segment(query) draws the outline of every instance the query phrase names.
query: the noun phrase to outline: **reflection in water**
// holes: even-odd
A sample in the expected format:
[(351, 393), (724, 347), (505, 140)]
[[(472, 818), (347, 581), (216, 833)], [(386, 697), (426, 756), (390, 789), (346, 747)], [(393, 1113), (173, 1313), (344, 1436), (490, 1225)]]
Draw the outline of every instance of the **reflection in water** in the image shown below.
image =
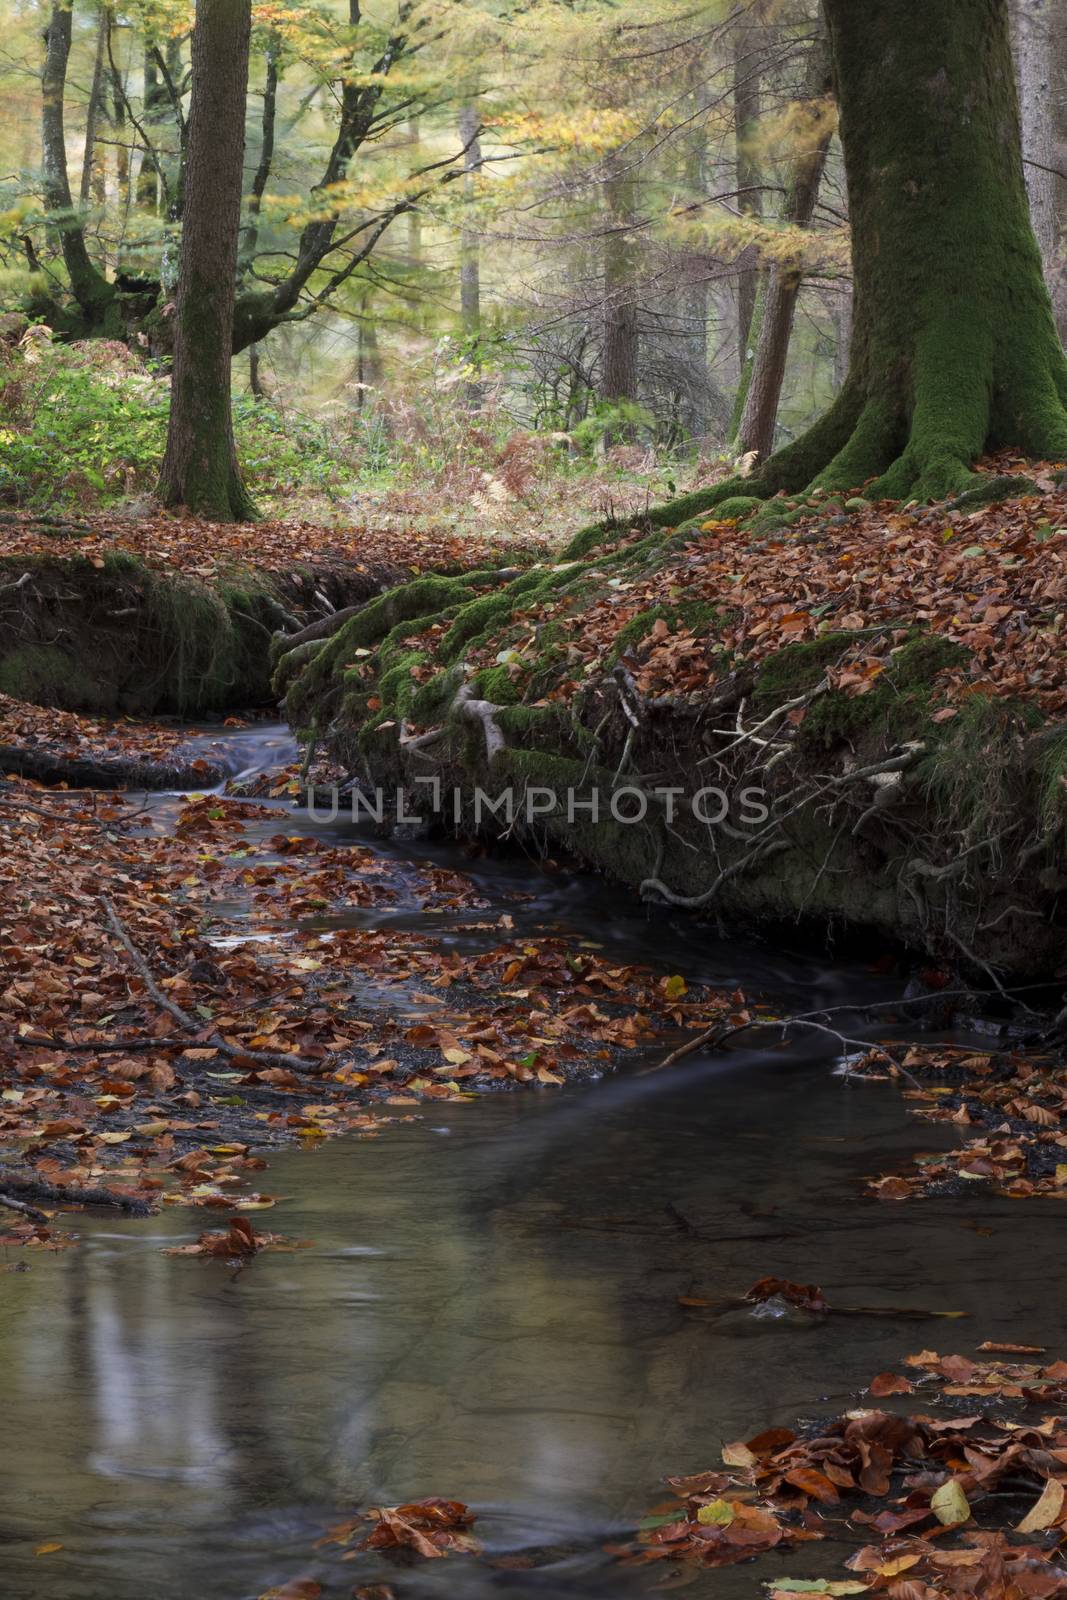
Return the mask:
[[(675, 1071), (439, 1107), (372, 1140), (272, 1156), (269, 1188), (284, 1197), (277, 1225), (315, 1248), (258, 1260), (234, 1280), (220, 1263), (163, 1257), (161, 1248), (203, 1225), (200, 1215), (172, 1211), (150, 1221), (77, 1218), (82, 1248), (0, 1275), (0, 1377), (4, 1439), (0, 1517), (2, 1592), (16, 1600), (242, 1600), (297, 1574), (317, 1576), (327, 1596), (350, 1595), (355, 1582), (392, 1581), (400, 1600), (434, 1596), (622, 1597), (646, 1593), (657, 1574), (615, 1569), (599, 1547), (661, 1499), (660, 1476), (714, 1465), (723, 1441), (849, 1403), (873, 1376), (919, 1342), (970, 1351), (983, 1337), (1047, 1342), (1062, 1355), (1058, 1223), (1048, 1203), (977, 1200), (890, 1207), (856, 1199), (858, 1177), (917, 1144), (894, 1089), (843, 1085), (826, 1057), (795, 1047), (687, 1063)], [(470, 1501), (492, 1556), (535, 1548), (548, 1564), (528, 1571), (449, 1560), (393, 1573), (375, 1556), (347, 1563), (312, 1542), (346, 1507), (431, 1494)], [(719, 1317), (678, 1307), (678, 1296), (735, 1293), (767, 1272), (822, 1283), (831, 1302), (970, 1311), (969, 1324), (856, 1319), (766, 1322), (738, 1310)], [(762, 982), (821, 1001), (871, 980), (702, 943), (683, 924), (656, 928), (656, 953), (673, 969)], [(635, 956), (648, 928), (597, 886), (582, 919), (563, 878), (526, 915), (567, 919)], [(738, 1569), (697, 1579), (694, 1596), (749, 1594), (763, 1571), (802, 1570), (795, 1553), (785, 1568)], [(61, 1541), (63, 1551), (35, 1558), (43, 1541)], [(947, 1133), (923, 1128), (923, 1143), (944, 1144)]]

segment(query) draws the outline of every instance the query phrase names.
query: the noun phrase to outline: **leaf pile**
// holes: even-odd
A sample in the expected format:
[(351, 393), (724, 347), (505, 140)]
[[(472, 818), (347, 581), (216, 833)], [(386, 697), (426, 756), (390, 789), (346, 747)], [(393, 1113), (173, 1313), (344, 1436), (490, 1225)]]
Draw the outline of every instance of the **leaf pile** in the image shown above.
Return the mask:
[[(821, 632), (870, 630), (837, 667), (836, 686), (851, 694), (867, 693), (890, 664), (892, 651), (916, 623), (971, 650), (972, 665), (942, 673), (946, 718), (959, 700), (976, 693), (1023, 698), (1051, 717), (1067, 711), (1067, 683), (1062, 668), (1067, 608), (1067, 494), (1059, 492), (1004, 502), (972, 512), (881, 504), (839, 515), (813, 499), (811, 515), (780, 536), (756, 537), (751, 529), (725, 520), (704, 523), (701, 535), (601, 585), (516, 617), (516, 641), (510, 659), (519, 687), (538, 670), (537, 636), (550, 623), (568, 660), (567, 675), (547, 698), (570, 701), (587, 673), (612, 657), (621, 630), (649, 612), (647, 629), (631, 646), (634, 680), (643, 695), (700, 694), (720, 674), (722, 660), (756, 663), (785, 645), (815, 639)], [(669, 616), (682, 604), (721, 608), (715, 626), (690, 626)], [(492, 665), (501, 645), (498, 638), (468, 658), (474, 668)]]
[(409, 1550), (426, 1559), (438, 1559), (451, 1554), (478, 1554), (482, 1548), (478, 1540), (469, 1531), (476, 1519), (468, 1506), (456, 1500), (432, 1497), (391, 1507), (372, 1508), (329, 1529), (318, 1542), (319, 1546), (340, 1545), (349, 1551), (344, 1559), (352, 1559), (358, 1552)]
[[(250, 524), (222, 524), (160, 512), (137, 517), (111, 513), (45, 517), (28, 512), (5, 512), (0, 519), (0, 559), (47, 555), (60, 558), (83, 558), (102, 568), (105, 557), (120, 551), (134, 556), (151, 568), (209, 581), (242, 567), (273, 574), (287, 574), (300, 567), (342, 567), (348, 572), (392, 575), (395, 582), (429, 568), (462, 569), (492, 564), (500, 556), (502, 541), (492, 533), (465, 528), (461, 534), (443, 526), (428, 530), (413, 526), (371, 528), (345, 520), (330, 526), (304, 519), (265, 520)], [(527, 535), (506, 541), (509, 560), (523, 552), (542, 553), (545, 541)]]
[[(1041, 1600), (1067, 1592), (1061, 1553), (1067, 1544), (1067, 1421), (1055, 1415), (1017, 1422), (983, 1415), (898, 1415), (878, 1409), (852, 1410), (807, 1435), (777, 1427), (722, 1449), (723, 1468), (666, 1481), (681, 1500), (680, 1509), (652, 1517), (637, 1546), (618, 1551), (628, 1561), (685, 1560), (707, 1567), (728, 1566), (772, 1550), (822, 1540), (860, 1544), (843, 1564), (853, 1577), (768, 1580), (772, 1593), (856, 1594), (879, 1590), (898, 1600), (931, 1600), (940, 1595), (976, 1595), (988, 1600)], [(1058, 1369), (1067, 1375), (1067, 1364), (1018, 1368), (923, 1352), (906, 1360), (933, 1378), (948, 1379), (943, 1394), (1009, 1397), (1042, 1404), (1062, 1398)], [(870, 1385), (872, 1393), (909, 1392), (911, 1382), (884, 1373)]]
[[(131, 759), (141, 762), (169, 762), (179, 755), (193, 772), (199, 766), (207, 779), (212, 770), (210, 762), (201, 756), (184, 756), (189, 744), (189, 733), (181, 729), (125, 719), (105, 719), (81, 716), (72, 712), (38, 706), (0, 694), (0, 746), (29, 750), (41, 750), (60, 757), (88, 757), (94, 760)], [(227, 726), (242, 726), (231, 718)]]
[[(560, 936), (518, 937), (510, 914), (484, 921), (485, 899), (472, 880), (434, 865), (396, 862), (358, 846), (338, 848), (317, 837), (279, 831), (279, 810), (208, 796), (163, 803), (177, 814), (170, 832), (117, 796), (92, 803), (12, 783), (0, 813), (0, 1160), (59, 1190), (105, 1184), (116, 1194), (233, 1210), (268, 1208), (274, 1201), (254, 1187), (272, 1143), (350, 1133), (372, 1136), (401, 1109), (521, 1082), (552, 1086), (661, 1034), (691, 1029), (744, 1003), (742, 997), (687, 990), (679, 979), (615, 963)], [(170, 1010), (160, 1004), (109, 922), (102, 894), (106, 895)], [(440, 914), (440, 921), (391, 927), (393, 910)], [(7, 1237), (47, 1240), (51, 1230), (20, 1222)], [(345, 926), (347, 917), (381, 907), (380, 926)], [(467, 949), (459, 950), (448, 932), (458, 918), (468, 929)]]
[[(965, 1181), (986, 1183), (998, 1194), (1013, 1198), (1067, 1198), (1067, 1063), (1016, 1051), (993, 1054), (914, 1048), (903, 1057), (902, 1067), (921, 1086), (903, 1090), (916, 1115), (927, 1121), (949, 1124), (965, 1137), (957, 1150), (917, 1156), (915, 1174), (890, 1175), (870, 1180), (867, 1190), (881, 1200), (900, 1200), (945, 1191), (945, 1187)], [(880, 1076), (875, 1057), (860, 1072), (867, 1077)], [(927, 1078), (943, 1078), (943, 1082), (926, 1083)]]

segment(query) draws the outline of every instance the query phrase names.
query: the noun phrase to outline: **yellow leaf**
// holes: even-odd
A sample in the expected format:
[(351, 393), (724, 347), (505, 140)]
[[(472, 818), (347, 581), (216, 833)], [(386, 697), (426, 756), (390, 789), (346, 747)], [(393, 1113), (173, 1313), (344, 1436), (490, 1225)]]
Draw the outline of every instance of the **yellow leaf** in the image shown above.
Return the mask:
[(953, 1526), (967, 1521), (971, 1514), (969, 1503), (958, 1481), (953, 1478), (936, 1490), (931, 1499), (930, 1509), (941, 1523), (946, 1526)]
[(1048, 1479), (1040, 1496), (1020, 1523), (1017, 1530), (1022, 1533), (1029, 1533), (1046, 1530), (1058, 1522), (1062, 1514), (1065, 1496), (1064, 1484), (1056, 1479)]
[(722, 1450), (722, 1460), (727, 1466), (744, 1467), (750, 1467), (756, 1465), (758, 1459), (752, 1451), (741, 1441), (725, 1445)]
[(728, 1527), (735, 1519), (735, 1513), (732, 1506), (725, 1500), (719, 1498), (699, 1507), (697, 1514), (697, 1520), (701, 1525), (710, 1526)]
[(688, 989), (685, 979), (680, 975), (672, 975), (663, 981), (662, 987), (664, 993), (668, 999), (680, 999), (688, 993)]
[(58, 1551), (64, 1548), (62, 1544), (57, 1542), (43, 1543), (35, 1548), (34, 1554), (37, 1556), (47, 1555)]
[(465, 1064), (471, 1060), (470, 1053), (457, 1047), (450, 1047), (443, 1050), (443, 1054), (446, 1061), (453, 1065), (460, 1065)]

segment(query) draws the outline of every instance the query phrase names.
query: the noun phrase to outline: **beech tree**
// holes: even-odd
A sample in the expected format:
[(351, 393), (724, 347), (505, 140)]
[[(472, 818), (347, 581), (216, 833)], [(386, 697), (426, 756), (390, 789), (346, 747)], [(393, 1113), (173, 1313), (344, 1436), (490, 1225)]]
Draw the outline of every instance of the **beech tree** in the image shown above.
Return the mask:
[(163, 502), (217, 520), (246, 519), (255, 513), (238, 468), (232, 422), (230, 372), (245, 138), (245, 116), (252, 0), (197, 0), (192, 46), (192, 87), (180, 270), (176, 309), (175, 348), (167, 445), (158, 491)]
[(984, 451), (1006, 446), (1043, 459), (1067, 457), (1067, 361), (1058, 337), (1029, 214), (1020, 141), (1019, 111), (1006, 0), (826, 0), (851, 212), (855, 299), (849, 374), (833, 405), (808, 432), (770, 458), (755, 478), (725, 484), (702, 502), (712, 505), (740, 492), (760, 499), (813, 486), (839, 491), (861, 488), (872, 498), (935, 500), (959, 494), (974, 484), (973, 464)]

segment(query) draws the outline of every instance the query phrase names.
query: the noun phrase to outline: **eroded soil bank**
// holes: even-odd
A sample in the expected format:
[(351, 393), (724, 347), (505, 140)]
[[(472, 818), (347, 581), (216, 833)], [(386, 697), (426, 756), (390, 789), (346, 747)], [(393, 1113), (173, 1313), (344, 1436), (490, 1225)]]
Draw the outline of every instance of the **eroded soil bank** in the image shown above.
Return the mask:
[[(533, 849), (565, 849), (654, 900), (700, 910), (743, 929), (806, 922), (820, 929), (862, 928), (912, 947), (941, 969), (961, 968), (986, 983), (1054, 977), (1061, 969), (1065, 922), (1067, 495), (1049, 490), (982, 508), (819, 503), (790, 512), (788, 522), (698, 519), (672, 527), (668, 508), (645, 525), (582, 535), (558, 562), (542, 562), (487, 590), (459, 577), (420, 579), (371, 602), (330, 636), (279, 656), (274, 681), (292, 725), (356, 782), (409, 789), (411, 809), (434, 812), (434, 776), (447, 798), (435, 822), (467, 835), (525, 837)], [(494, 799), (510, 790), (515, 815), (473, 801), (476, 787)], [(755, 790), (763, 811), (745, 805)]]
[(534, 554), (532, 547), (493, 540), (324, 527), (295, 521), (222, 527), (165, 516), (98, 514), (77, 518), (7, 512), (0, 514), (0, 695), (75, 712), (145, 715), (170, 713), (188, 716), (270, 703), (270, 641), (273, 633), (298, 634), (308, 623), (363, 602), (383, 589), (427, 570), (455, 571), (480, 566), (515, 568)]

